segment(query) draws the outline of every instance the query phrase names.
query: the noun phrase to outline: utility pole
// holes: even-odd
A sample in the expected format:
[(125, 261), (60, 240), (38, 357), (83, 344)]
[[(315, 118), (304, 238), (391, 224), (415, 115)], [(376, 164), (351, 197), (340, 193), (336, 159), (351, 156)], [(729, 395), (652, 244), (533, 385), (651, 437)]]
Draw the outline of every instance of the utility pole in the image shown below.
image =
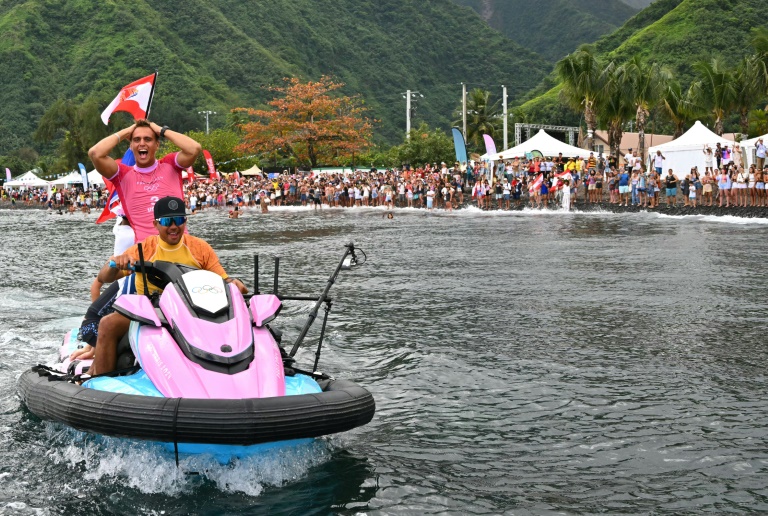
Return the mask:
[(409, 139), (410, 137), (411, 123), (411, 115), (413, 110), (415, 110), (415, 105), (412, 109), (412, 102), (416, 102), (420, 98), (425, 98), (421, 93), (417, 91), (407, 90), (404, 94), (400, 94), (406, 99), (406, 138)]
[(216, 115), (217, 113), (213, 111), (208, 110), (204, 111), (201, 111), (197, 113), (205, 116), (206, 122), (206, 134), (209, 134), (209, 116), (212, 115)]
[(411, 122), (411, 90), (407, 90), (406, 95), (406, 138), (408, 139), (410, 138)]
[(467, 120), (466, 97), (466, 84), (462, 82), (462, 132), (465, 142), (467, 137)]
[(508, 108), (507, 101), (508, 103), (507, 89), (505, 85), (502, 85), (503, 93), (503, 145), (502, 150), (506, 150), (508, 147)]

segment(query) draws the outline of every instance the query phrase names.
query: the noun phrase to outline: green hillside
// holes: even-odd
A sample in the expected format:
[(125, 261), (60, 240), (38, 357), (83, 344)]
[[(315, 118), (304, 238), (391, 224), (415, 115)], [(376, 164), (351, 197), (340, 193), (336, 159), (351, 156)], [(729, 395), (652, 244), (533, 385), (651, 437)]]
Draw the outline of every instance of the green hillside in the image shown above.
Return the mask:
[[(121, 1), (113, 0), (8, 0), (0, 4), (0, 157), (33, 145), (30, 137), (44, 111), (58, 98), (85, 98), (94, 95), (104, 107), (123, 85), (156, 70), (159, 74), (151, 117), (181, 130), (204, 128), (204, 119), (196, 113), (200, 110), (212, 110), (222, 113), (210, 119), (213, 127), (224, 125), (224, 113), (236, 106), (255, 106), (273, 96), (265, 86), (282, 83), (282, 77), (293, 76), (311, 80), (327, 73), (346, 83), (344, 94), (360, 94), (378, 122), (375, 132), (378, 142), (401, 142), (405, 125), (405, 102), (401, 95), (408, 88), (422, 93), (414, 121), (447, 128), (460, 101), (461, 83), (477, 77), (507, 85), (511, 100), (522, 95), (540, 81), (546, 71), (540, 57), (487, 28), (480, 17), (448, 0), (361, 2), (357, 0), (279, 0), (261, 3), (254, 0)], [(467, 34), (483, 34), (483, 38), (465, 38)]]
[[(658, 0), (628, 21), (622, 28), (600, 39), (595, 45), (598, 53), (621, 62), (636, 54), (647, 60), (657, 62), (671, 69), (677, 79), (687, 85), (693, 78), (692, 64), (698, 60), (721, 56), (728, 62), (734, 62), (753, 51), (750, 45), (750, 31), (753, 27), (768, 26), (765, 0)], [(558, 86), (552, 86), (551, 75), (548, 81), (544, 81), (517, 111), (525, 114), (527, 122), (572, 123), (580, 116), (559, 105)]]
[(613, 32), (639, 11), (620, 0), (541, 0), (534, 2), (526, 0), (453, 0), (460, 4), (470, 7), (478, 13), (489, 25), (523, 46), (536, 52), (554, 62), (576, 49), (581, 44), (594, 42), (603, 35)]

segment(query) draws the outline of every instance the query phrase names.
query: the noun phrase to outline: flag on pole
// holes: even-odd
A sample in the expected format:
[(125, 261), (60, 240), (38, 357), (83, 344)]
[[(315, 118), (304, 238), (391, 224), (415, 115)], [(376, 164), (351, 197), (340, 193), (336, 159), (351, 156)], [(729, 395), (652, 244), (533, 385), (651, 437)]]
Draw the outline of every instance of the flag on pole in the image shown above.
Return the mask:
[(467, 157), (466, 144), (462, 132), (458, 128), (454, 127), (452, 131), (454, 142), (456, 160), (461, 164), (468, 162)]
[(12, 179), (11, 173), (10, 169), (6, 167), (6, 181), (11, 181)]
[(102, 122), (107, 125), (112, 112), (121, 111), (130, 113), (136, 120), (147, 117), (152, 99), (157, 72), (148, 76), (133, 82), (122, 88), (118, 94), (101, 115)]
[[(96, 224), (100, 224), (117, 216), (124, 214), (117, 190), (112, 182), (106, 179), (103, 179), (108, 190), (106, 206), (95, 222)], [(132, 166), (135, 164), (135, 158), (131, 149), (129, 147), (126, 151), (123, 157), (120, 161), (125, 165)]]
[(483, 134), (483, 136), (486, 148), (486, 154), (490, 156), (494, 156), (497, 152), (494, 140), (491, 136), (487, 134)]
[(85, 166), (81, 163), (77, 163), (80, 170), (83, 187), (84, 192), (87, 192), (89, 188), (89, 185), (87, 173)]
[(220, 176), (216, 170), (214, 162), (210, 153), (208, 150), (203, 150), (203, 154), (209, 171), (209, 178), (213, 180), (219, 180)]

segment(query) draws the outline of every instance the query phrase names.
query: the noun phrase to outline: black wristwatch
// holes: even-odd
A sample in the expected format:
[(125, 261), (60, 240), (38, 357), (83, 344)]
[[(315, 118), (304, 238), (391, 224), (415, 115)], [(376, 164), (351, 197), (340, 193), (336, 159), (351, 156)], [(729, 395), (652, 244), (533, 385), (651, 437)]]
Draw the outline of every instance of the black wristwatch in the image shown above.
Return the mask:
[(162, 140), (164, 137), (165, 132), (170, 128), (167, 126), (163, 126), (160, 131), (159, 134), (159, 136)]

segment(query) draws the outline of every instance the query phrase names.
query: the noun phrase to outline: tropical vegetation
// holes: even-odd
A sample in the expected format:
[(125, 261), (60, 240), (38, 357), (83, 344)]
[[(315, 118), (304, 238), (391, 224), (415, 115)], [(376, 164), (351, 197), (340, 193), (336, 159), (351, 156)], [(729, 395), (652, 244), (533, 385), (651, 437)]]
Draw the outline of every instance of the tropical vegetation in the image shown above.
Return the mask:
[[(400, 94), (409, 89), (423, 93), (414, 127), (425, 121), (430, 127), (449, 127), (462, 81), (475, 74), (507, 86), (511, 100), (521, 96), (544, 77), (548, 65), (543, 66), (541, 57), (490, 29), (479, 16), (446, 0), (428, 2), (335, 0), (276, 0), (269, 2), (232, 2), (228, 0), (188, 0), (183, 3), (142, 1), (106, 2), (95, 0), (17, 0), (0, 3), (0, 165), (19, 173), (43, 160), (50, 169), (79, 147), (76, 141), (61, 147), (67, 131), (58, 129), (36, 140), (33, 136), (45, 114), (59, 101), (77, 106), (93, 102), (101, 111), (125, 84), (158, 70), (158, 80), (150, 118), (184, 132), (205, 129), (205, 118), (197, 113), (206, 110), (218, 112), (210, 118), (212, 131), (226, 127), (228, 112), (235, 107), (266, 108), (273, 95), (272, 86), (280, 86), (284, 77), (317, 82), (324, 74), (345, 85), (335, 93), (350, 97), (359, 96), (374, 123), (372, 141), (383, 148), (403, 142), (405, 135), (405, 104)], [(116, 117), (106, 130), (111, 132), (129, 120)], [(467, 39), (464, 34), (483, 34)]]

